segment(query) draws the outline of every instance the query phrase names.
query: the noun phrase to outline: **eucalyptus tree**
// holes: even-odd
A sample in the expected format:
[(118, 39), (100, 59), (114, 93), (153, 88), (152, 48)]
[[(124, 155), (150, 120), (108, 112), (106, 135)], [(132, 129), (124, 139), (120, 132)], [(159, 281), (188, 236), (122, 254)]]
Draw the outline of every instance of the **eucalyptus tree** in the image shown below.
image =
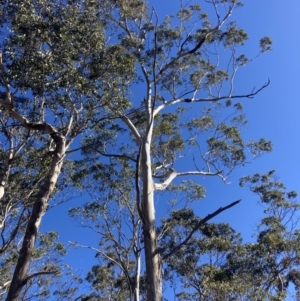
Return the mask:
[(165, 278), (172, 285), (177, 300), (241, 300), (245, 301), (256, 300), (287, 300), (293, 290), (289, 290), (289, 285), (294, 285), (296, 292), (295, 300), (299, 298), (300, 263), (299, 259), (299, 204), (296, 200), (297, 193), (293, 191), (287, 191), (283, 184), (274, 177), (274, 170), (264, 175), (257, 174), (241, 178), (241, 185), (248, 185), (252, 192), (259, 195), (260, 201), (264, 214), (253, 237), (253, 242), (243, 243), (241, 236), (227, 224), (205, 224), (200, 227), (192, 239), (177, 252), (169, 256), (171, 250), (185, 238), (187, 232), (191, 232), (199, 222), (199, 219), (190, 208), (174, 211), (171, 216), (163, 221), (160, 231), (164, 230), (165, 234), (162, 239), (161, 245), (162, 249), (161, 253), (166, 263), (164, 272)]
[[(48, 162), (43, 162), (46, 164), (41, 164), (41, 160), (37, 155), (37, 151), (33, 146), (34, 138), (38, 140), (38, 137), (26, 129), (24, 129), (14, 122), (11, 118), (1, 114), (1, 176), (3, 193), (0, 206), (1, 210), (1, 245), (0, 249), (1, 267), (1, 279), (0, 284), (2, 298), (11, 282), (11, 278), (12, 268), (16, 262), (18, 255), (18, 251), (26, 225), (29, 219), (31, 208), (37, 193), (39, 184), (45, 176), (46, 167)], [(33, 268), (37, 273), (37, 265)], [(44, 262), (45, 266), (48, 265)]]
[[(260, 281), (260, 289), (265, 292), (265, 300), (285, 300), (288, 295), (290, 285), (293, 285), (296, 291), (295, 299), (299, 299), (300, 269), (299, 244), (299, 213), (300, 205), (297, 199), (297, 191), (287, 191), (286, 186), (276, 177), (274, 169), (266, 174), (255, 174), (252, 176), (243, 177), (240, 181), (241, 186), (247, 185), (253, 193), (258, 195), (264, 209), (264, 215), (258, 227), (256, 235), (257, 239), (256, 243), (246, 245), (247, 254), (242, 260), (237, 259), (232, 253), (229, 258), (229, 262), (237, 271), (241, 270), (245, 275), (248, 271), (252, 273), (253, 277), (253, 285), (255, 285), (255, 279)], [(240, 267), (238, 266), (242, 262), (244, 266)]]
[[(30, 300), (56, 300), (74, 300), (78, 291), (78, 285), (82, 280), (76, 275), (72, 273), (71, 267), (65, 264), (62, 264), (62, 258), (66, 253), (64, 245), (57, 241), (58, 235), (55, 231), (51, 231), (42, 234), (40, 233), (37, 238), (35, 248), (32, 254), (32, 257), (28, 272), (29, 278), (24, 285), (23, 289), (17, 299), (21, 301)], [(11, 277), (12, 267), (15, 265), (18, 258), (18, 245), (12, 243), (10, 247), (1, 257), (0, 273), (1, 277), (0, 286), (0, 300), (6, 300), (7, 291), (11, 283)]]
[[(5, 300), (7, 291), (11, 284), (13, 269), (18, 259), (18, 254), (34, 202), (40, 189), (39, 186), (44, 180), (47, 174), (48, 167), (51, 162), (51, 157), (45, 153), (49, 151), (45, 149), (36, 149), (38, 144), (42, 145), (44, 143), (43, 138), (32, 131), (22, 127), (9, 116), (1, 113), (1, 151), (1, 172), (0, 176), (4, 193), (1, 198), (0, 207), (1, 224), (0, 225), (1, 234), (0, 253), (0, 300)], [(40, 300), (46, 300), (49, 296), (51, 292), (57, 291), (56, 295), (68, 291), (69, 293), (64, 295), (66, 300), (75, 291), (71, 284), (73, 280), (70, 273), (67, 268), (60, 264), (61, 258), (66, 253), (63, 245), (57, 241), (57, 233), (52, 231), (47, 233), (37, 235), (36, 240), (36, 246), (32, 253), (32, 262), (29, 267), (28, 278), (20, 295), (18, 300), (27, 300), (31, 299)], [(66, 179), (63, 175), (57, 186), (63, 186)], [(59, 276), (64, 274), (64, 278), (71, 282), (67, 286)], [(27, 99), (21, 99), (15, 96), (15, 101), (19, 102), (26, 103)]]
[[(231, 16), (236, 8), (243, 4), (234, 0), (214, 1), (205, 1), (203, 10), (199, 4), (186, 4), (181, 1), (176, 16), (167, 16), (161, 21), (158, 10), (152, 7), (150, 1), (128, 0), (100, 0), (92, 2), (94, 11), (98, 12), (113, 48), (112, 58), (119, 61), (127, 57), (135, 69), (122, 69), (119, 74), (123, 80), (122, 85), (118, 85), (118, 93), (110, 95), (110, 100), (106, 105), (106, 110), (117, 120), (113, 128), (123, 135), (113, 137), (104, 130), (106, 123), (99, 123), (92, 135), (84, 140), (82, 146), (89, 168), (77, 174), (77, 179), (82, 179), (87, 173), (96, 180), (114, 183), (116, 174), (121, 171), (124, 160), (132, 171), (120, 182), (115, 183), (122, 190), (127, 181), (134, 183), (131, 196), (136, 203), (136, 212), (142, 225), (142, 246), (144, 251), (147, 289), (147, 300), (162, 301), (162, 262), (156, 229), (155, 197), (167, 189), (181, 177), (218, 177), (224, 181), (233, 170), (251, 160), (247, 155), (256, 157), (271, 150), (271, 143), (263, 139), (245, 143), (239, 131), (246, 123), (241, 104), (235, 100), (245, 98), (251, 98), (268, 86), (269, 80), (258, 89), (249, 88), (249, 93), (235, 95), (234, 82), (238, 69), (251, 61), (239, 50), (247, 38), (247, 33), (231, 20)], [(268, 37), (260, 39), (258, 55), (270, 49), (271, 41)], [(103, 61), (93, 60), (93, 76), (103, 73)], [(106, 214), (105, 205), (109, 199), (105, 196), (95, 201), (103, 207), (97, 212)], [(113, 80), (107, 88), (113, 89), (117, 86)], [(186, 170), (180, 163), (185, 160)], [(211, 12), (211, 17), (206, 13), (206, 9)], [(105, 140), (106, 134), (111, 139)], [(108, 173), (109, 167), (114, 168)], [(77, 162), (79, 166), (84, 162)], [(188, 113), (189, 108), (194, 109)]]
[[(38, 231), (43, 216), (49, 207), (51, 198), (70, 184), (70, 173), (72, 173), (72, 162), (68, 155), (72, 153), (71, 144), (84, 133), (88, 132), (94, 125), (109, 117), (105, 107), (112, 97), (117, 97), (120, 85), (125, 81), (123, 74), (126, 69), (126, 79), (130, 79), (131, 62), (126, 54), (118, 47), (108, 45), (101, 18), (92, 5), (83, 1), (21, 1), (0, 1), (1, 23), (0, 81), (1, 135), (1, 156), (3, 160), (0, 185), (2, 241), (1, 251), (3, 256), (1, 260), (1, 266), (9, 262), (16, 265), (14, 270), (6, 271), (5, 288), (9, 287), (6, 300), (18, 300), (35, 277), (41, 279), (50, 274), (57, 274), (57, 267), (50, 266), (45, 270), (41, 267), (33, 272), (31, 262), (36, 251), (35, 243), (38, 238)], [(10, 256), (7, 252), (15, 247), (13, 259), (7, 261)], [(102, 69), (95, 69), (99, 64)], [(118, 107), (122, 108), (122, 100)]]
[[(161, 23), (157, 12), (147, 1), (133, 0), (96, 1), (13, 0), (1, 2), (1, 32), (3, 48), (0, 61), (1, 111), (4, 117), (11, 120), (4, 128), (11, 124), (23, 133), (16, 145), (2, 150), (7, 161), (0, 188), (1, 198), (6, 200), (3, 206), (11, 210), (7, 193), (17, 166), (13, 165), (20, 156), (26, 161), (26, 149), (30, 147), (38, 163), (34, 167), (34, 178), (28, 178), (27, 185), (31, 200), (23, 219), (19, 219), (25, 231), (6, 300), (18, 300), (22, 289), (35, 276), (40, 276), (42, 271), (28, 276), (28, 270), (33, 254), (39, 226), (52, 197), (80, 175), (72, 175), (75, 164), (68, 155), (74, 153), (70, 145), (84, 137), (82, 149), (88, 155), (85, 163), (98, 169), (97, 155), (103, 159), (125, 161), (131, 171), (122, 179), (126, 182), (130, 176), (134, 184), (131, 188), (137, 215), (134, 219), (135, 223), (142, 224), (143, 247), (146, 265), (147, 300), (162, 300), (162, 263), (157, 240), (154, 193), (168, 189), (176, 178), (187, 176), (216, 176), (224, 180), (237, 167), (247, 163), (246, 150), (257, 156), (271, 149), (271, 144), (263, 139), (245, 144), (238, 129), (246, 123), (239, 103), (232, 103), (238, 98), (251, 98), (267, 86), (268, 82), (256, 90), (243, 94), (234, 94), (233, 83), (238, 69), (251, 61), (238, 49), (247, 38), (246, 32), (229, 19), (235, 8), (242, 5), (238, 1), (230, 0), (205, 2), (212, 12), (211, 20), (198, 4), (186, 6), (183, 2), (175, 18), (167, 16)], [(260, 53), (269, 50), (271, 42), (268, 37), (260, 40)], [(101, 181), (114, 181), (114, 175), (124, 167), (119, 165)], [(179, 161), (183, 156), (187, 162), (187, 170), (177, 171)], [(191, 105), (199, 114), (183, 115), (187, 105)], [(223, 50), (228, 51), (227, 62), (219, 63)], [(221, 113), (226, 108), (228, 112), (228, 119), (221, 121)], [(4, 132), (4, 140), (10, 138)], [(104, 160), (102, 165), (112, 164)], [(190, 155), (185, 152), (192, 148)], [(21, 210), (16, 210), (20, 217)]]
[(86, 203), (82, 206), (70, 209), (69, 213), (82, 227), (86, 228), (87, 234), (90, 229), (98, 245), (88, 246), (80, 244), (80, 240), (72, 243), (73, 245), (90, 249), (96, 252), (96, 257), (99, 263), (92, 267), (86, 278), (87, 281), (90, 285), (90, 293), (82, 296), (80, 300), (141, 300), (145, 290), (143, 283), (144, 276), (142, 266), (142, 246), (141, 235), (142, 231), (140, 219), (136, 209), (136, 200), (134, 195), (135, 187), (135, 172), (124, 158), (126, 154), (115, 154), (116, 157), (100, 162), (96, 161), (89, 146), (85, 151), (91, 159), (89, 163), (85, 158), (81, 161), (77, 161), (77, 170), (81, 167), (81, 171), (73, 176), (73, 180), (76, 184), (81, 186), (91, 195), (92, 201)]

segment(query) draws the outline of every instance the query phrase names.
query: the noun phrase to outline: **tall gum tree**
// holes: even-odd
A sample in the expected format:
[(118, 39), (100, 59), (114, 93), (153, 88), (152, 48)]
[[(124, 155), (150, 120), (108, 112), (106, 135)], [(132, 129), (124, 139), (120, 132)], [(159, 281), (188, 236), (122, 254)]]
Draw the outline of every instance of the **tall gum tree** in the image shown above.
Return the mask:
[[(2, 237), (1, 256), (1, 265), (5, 263), (7, 251), (16, 248), (13, 276), (8, 269), (0, 289), (8, 290), (6, 301), (20, 300), (22, 289), (37, 278), (57, 274), (57, 268), (37, 269), (32, 274), (31, 263), (36, 251), (35, 245), (42, 218), (49, 207), (51, 198), (62, 189), (70, 184), (68, 174), (72, 169), (72, 163), (69, 155), (73, 153), (72, 143), (92, 129), (95, 124), (109, 118), (105, 106), (112, 96), (118, 94), (119, 86), (123, 81), (120, 77), (125, 68), (127, 72), (127, 81), (130, 77), (131, 62), (115, 47), (106, 45), (105, 33), (99, 16), (91, 4), (84, 1), (20, 1), (15, 0), (0, 2), (1, 17), (0, 22), (1, 41), (0, 64), (1, 156), (4, 160), (0, 186), (1, 218)], [(95, 74), (95, 60), (101, 67), (100, 74)], [(115, 55), (122, 59), (122, 64), (116, 62)], [(9, 225), (9, 221), (14, 221), (14, 225)], [(115, 86), (111, 88), (111, 81)]]
[[(279, 300), (295, 299), (299, 294), (299, 258), (298, 254), (299, 244), (298, 217), (299, 203), (296, 199), (297, 195), (296, 191), (288, 191), (275, 175), (273, 170), (265, 174), (256, 174), (244, 177), (240, 181), (240, 186), (249, 186), (250, 190), (257, 195), (262, 209), (262, 217), (255, 232), (252, 236), (251, 242), (243, 242), (242, 236), (233, 229), (226, 223), (207, 223), (201, 226), (190, 241), (175, 253), (173, 246), (181, 243), (185, 238), (187, 233), (191, 233), (195, 227), (202, 220), (196, 216), (191, 208), (186, 208), (173, 211), (169, 218), (164, 219), (159, 231), (165, 231), (160, 244), (162, 257), (165, 261), (164, 278), (170, 282), (174, 290), (174, 294), (178, 300)], [(292, 283), (296, 290), (290, 289)]]
[[(30, 133), (23, 148), (30, 142), (36, 152), (44, 169), (30, 203), (28, 219), (24, 220), (25, 232), (6, 300), (18, 300), (22, 289), (29, 280), (39, 276), (43, 272), (27, 275), (41, 221), (49, 205), (50, 198), (60, 189), (59, 180), (65, 174), (64, 167), (69, 154), (80, 148), (71, 149), (71, 144), (84, 138), (83, 150), (93, 150), (104, 158), (122, 158), (133, 162), (135, 173), (136, 210), (143, 226), (143, 239), (146, 264), (147, 300), (162, 301), (162, 265), (157, 238), (154, 200), (155, 192), (167, 189), (176, 178), (187, 176), (218, 176), (224, 181), (234, 168), (246, 163), (246, 149), (256, 156), (271, 149), (271, 144), (263, 139), (244, 144), (238, 128), (245, 123), (243, 114), (238, 114), (227, 122), (221, 122), (213, 109), (221, 109), (226, 106), (240, 112), (242, 106), (236, 102), (231, 108), (231, 101), (242, 98), (251, 98), (267, 86), (269, 82), (257, 89), (245, 94), (234, 95), (233, 83), (237, 70), (251, 61), (242, 54), (238, 54), (238, 49), (247, 38), (246, 32), (229, 19), (235, 8), (242, 5), (236, 1), (205, 1), (211, 8), (213, 16), (211, 20), (198, 4), (187, 6), (182, 2), (174, 22), (167, 16), (161, 23), (157, 12), (148, 2), (136, 0), (92, 1), (75, 1), (13, 0), (1, 2), (1, 32), (3, 48), (0, 60), (0, 94), (1, 118), (11, 118), (14, 125)], [(5, 172), (1, 174), (0, 193), (1, 201), (8, 197), (7, 192), (11, 179), (10, 174), (14, 174), (13, 157), (18, 155), (17, 148), (5, 150), (7, 161)], [(182, 151), (192, 146), (198, 151), (199, 164), (195, 158), (193, 170), (177, 171), (175, 163)], [(196, 104), (208, 104), (202, 115), (187, 122), (181, 116), (186, 105), (198, 106)], [(268, 37), (260, 40), (261, 52), (269, 50), (271, 42)], [(224, 48), (228, 51), (228, 62), (220, 64), (219, 59)], [(123, 137), (131, 143), (118, 145), (118, 133), (124, 133)], [(139, 97), (133, 94), (133, 89), (138, 87)], [(9, 135), (2, 131), (5, 137), (9, 141)], [(205, 140), (199, 144), (199, 137)], [(35, 187), (35, 181), (28, 186)], [(205, 168), (198, 168), (204, 163)]]
[[(126, 70), (122, 73), (124, 85), (118, 87), (120, 94), (112, 95), (105, 109), (116, 118), (119, 129), (124, 134), (117, 144), (103, 141), (103, 134), (99, 131), (83, 142), (83, 150), (100, 158), (107, 157), (112, 161), (117, 158), (130, 161), (133, 169), (137, 171), (135, 193), (137, 202), (136, 209), (142, 224), (147, 286), (147, 300), (162, 301), (162, 263), (156, 230), (155, 193), (169, 188), (173, 181), (179, 177), (212, 176), (220, 177), (225, 183), (227, 177), (235, 168), (248, 162), (247, 151), (255, 157), (271, 150), (271, 144), (265, 140), (244, 142), (238, 130), (246, 124), (240, 103), (234, 101), (238, 99), (251, 99), (269, 85), (269, 80), (259, 88), (244, 94), (234, 94), (234, 80), (239, 68), (251, 62), (240, 50), (248, 34), (233, 21), (231, 16), (236, 8), (242, 5), (239, 1), (205, 1), (203, 10), (199, 4), (186, 4), (180, 1), (177, 16), (167, 16), (161, 22), (157, 10), (151, 6), (151, 1), (123, 0), (109, 1), (101, 0), (93, 2), (95, 9), (103, 19), (104, 26), (116, 52), (129, 55), (136, 69), (134, 81), (128, 79)], [(185, 156), (190, 162), (185, 166), (194, 166), (190, 170), (176, 171), (178, 160), (186, 149), (193, 149), (193, 155)], [(271, 41), (269, 37), (261, 39), (258, 55), (270, 49)], [(189, 120), (183, 113), (189, 105), (200, 111), (200, 117), (195, 115)], [(222, 120), (220, 111), (228, 108), (228, 117)], [(101, 66), (95, 62), (95, 74), (101, 70)], [(204, 9), (208, 9), (212, 15), (210, 20)], [(111, 89), (117, 85), (112, 80)], [(120, 61), (116, 53), (113, 57)], [(189, 240), (189, 235), (184, 242)], [(180, 249), (180, 244), (175, 249)]]

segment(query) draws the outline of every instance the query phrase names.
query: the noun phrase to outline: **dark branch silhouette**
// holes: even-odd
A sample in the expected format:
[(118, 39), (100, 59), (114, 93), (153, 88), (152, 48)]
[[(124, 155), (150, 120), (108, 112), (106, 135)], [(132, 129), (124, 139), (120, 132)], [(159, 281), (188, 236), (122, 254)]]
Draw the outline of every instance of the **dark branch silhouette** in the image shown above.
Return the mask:
[(212, 213), (207, 215), (205, 218), (201, 219), (198, 223), (186, 238), (183, 242), (176, 246), (168, 253), (162, 257), (163, 261), (172, 255), (189, 242), (189, 241), (197, 230), (202, 226), (208, 221), (222, 212), (240, 203), (241, 199), (240, 199), (224, 207), (220, 207), (219, 209)]

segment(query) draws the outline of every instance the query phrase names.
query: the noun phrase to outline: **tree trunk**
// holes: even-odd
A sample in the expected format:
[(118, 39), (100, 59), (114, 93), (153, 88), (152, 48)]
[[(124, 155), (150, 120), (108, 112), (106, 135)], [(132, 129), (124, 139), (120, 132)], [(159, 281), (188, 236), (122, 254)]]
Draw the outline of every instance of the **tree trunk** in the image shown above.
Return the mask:
[(140, 263), (141, 259), (140, 257), (140, 253), (138, 250), (138, 253), (136, 255), (136, 260), (137, 264), (136, 269), (135, 281), (134, 296), (134, 301), (139, 301), (140, 299)]
[(28, 269), (31, 259), (35, 243), (42, 217), (46, 211), (49, 199), (56, 185), (63, 163), (63, 159), (66, 151), (65, 138), (61, 137), (57, 134), (51, 134), (52, 137), (56, 143), (56, 148), (53, 153), (53, 157), (51, 167), (48, 173), (47, 179), (41, 189), (33, 206), (31, 215), (29, 220), (27, 226), (22, 246), (14, 273), (9, 290), (6, 301), (18, 301), (23, 287), (26, 283), (29, 275), (27, 275)]
[(145, 250), (146, 271), (147, 289), (147, 301), (162, 301), (162, 288), (161, 265), (161, 260), (157, 245), (157, 239), (155, 223), (154, 196), (154, 188), (152, 176), (150, 150), (150, 139), (143, 142), (141, 155), (142, 155), (141, 159), (142, 175), (143, 182), (142, 203), (143, 225), (143, 230)]

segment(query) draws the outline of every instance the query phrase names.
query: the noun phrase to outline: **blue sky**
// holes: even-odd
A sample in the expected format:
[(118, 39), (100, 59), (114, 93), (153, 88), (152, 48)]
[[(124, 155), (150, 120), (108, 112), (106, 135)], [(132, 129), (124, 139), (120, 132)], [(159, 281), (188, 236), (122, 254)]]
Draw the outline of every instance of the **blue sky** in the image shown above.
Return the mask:
[[(207, 198), (197, 203), (195, 208), (198, 214), (203, 216), (237, 199), (243, 199), (240, 204), (219, 216), (213, 220), (229, 222), (234, 228), (242, 233), (246, 240), (250, 240), (261, 213), (261, 207), (257, 206), (257, 197), (249, 193), (246, 188), (238, 188), (238, 181), (241, 176), (250, 175), (256, 172), (264, 173), (274, 168), (281, 181), (285, 183), (288, 189), (300, 191), (299, 179), (300, 157), (299, 153), (300, 145), (299, 135), (300, 123), (300, 39), (299, 28), (300, 0), (281, 1), (269, 0), (246, 0), (243, 7), (234, 12), (231, 19), (237, 21), (239, 26), (245, 29), (249, 36), (244, 49), (246, 53), (254, 55), (258, 50), (259, 39), (265, 36), (270, 36), (273, 41), (272, 51), (263, 55), (241, 70), (237, 76), (235, 86), (237, 91), (248, 92), (252, 90), (254, 86), (258, 87), (266, 82), (269, 77), (272, 84), (252, 100), (243, 100), (243, 106), (249, 123), (243, 134), (246, 140), (263, 137), (273, 142), (273, 152), (263, 156), (244, 168), (235, 171), (230, 178), (231, 184), (227, 185), (216, 179), (199, 179), (200, 183), (207, 187)], [(83, 244), (91, 242), (92, 238), (72, 220), (67, 215), (67, 210), (81, 202), (81, 199), (75, 199), (48, 212), (45, 216), (41, 229), (43, 231), (55, 228), (60, 233), (60, 239), (66, 243), (70, 240), (75, 240)], [(91, 251), (81, 250), (71, 251), (66, 260), (71, 263), (77, 264), (79, 269), (86, 270), (94, 260), (94, 255)], [(155, 0), (150, 2), (158, 11), (161, 16), (172, 13), (175, 8), (175, 0)]]

